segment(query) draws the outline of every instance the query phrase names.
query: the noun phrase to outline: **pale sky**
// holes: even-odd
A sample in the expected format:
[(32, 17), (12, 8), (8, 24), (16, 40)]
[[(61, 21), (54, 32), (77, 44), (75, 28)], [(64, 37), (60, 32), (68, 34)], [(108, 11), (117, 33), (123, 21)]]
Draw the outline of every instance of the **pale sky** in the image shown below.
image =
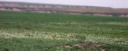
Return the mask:
[(21, 2), (29, 2), (38, 3), (42, 3), (55, 4), (61, 4), (72, 5), (76, 5), (89, 6), (102, 6), (107, 7), (120, 8), (128, 8), (128, 0), (0, 0), (1, 1), (8, 1)]

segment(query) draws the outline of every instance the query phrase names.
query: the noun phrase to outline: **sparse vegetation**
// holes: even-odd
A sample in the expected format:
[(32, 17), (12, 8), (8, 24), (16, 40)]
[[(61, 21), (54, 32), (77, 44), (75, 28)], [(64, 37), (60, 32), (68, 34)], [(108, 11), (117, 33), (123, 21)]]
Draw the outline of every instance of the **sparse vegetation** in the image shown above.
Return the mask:
[(128, 51), (128, 34), (128, 18), (114, 17), (109, 17), (91, 16), (75, 15), (57, 14), (51, 14), (33, 13), (14, 12), (0, 12), (0, 51)]

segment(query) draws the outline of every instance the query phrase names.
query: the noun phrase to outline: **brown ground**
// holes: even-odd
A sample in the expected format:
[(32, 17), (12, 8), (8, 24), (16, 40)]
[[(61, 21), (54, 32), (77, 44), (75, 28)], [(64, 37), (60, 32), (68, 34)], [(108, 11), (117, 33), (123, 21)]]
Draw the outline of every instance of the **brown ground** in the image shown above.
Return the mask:
[(102, 50), (100, 51), (105, 51), (107, 50), (103, 47), (107, 46), (104, 44), (92, 43), (78, 43), (74, 44), (70, 44), (62, 46), (57, 47), (60, 48), (67, 48), (72, 49), (73, 47), (77, 47), (81, 49), (90, 48), (100, 48)]

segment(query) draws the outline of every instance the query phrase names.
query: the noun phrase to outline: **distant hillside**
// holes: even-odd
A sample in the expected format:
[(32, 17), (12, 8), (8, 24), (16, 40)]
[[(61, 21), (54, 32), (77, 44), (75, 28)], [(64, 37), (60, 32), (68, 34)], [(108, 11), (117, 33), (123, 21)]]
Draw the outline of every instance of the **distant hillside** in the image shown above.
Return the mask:
[(15, 2), (0, 2), (0, 7), (3, 7), (1, 6), (6, 7), (16, 7), (29, 8), (56, 8), (60, 9), (58, 8), (69, 9), (112, 9), (109, 7), (103, 7), (89, 6), (82, 6), (68, 5), (64, 5), (50, 4), (41, 4), (33, 3), (29, 3)]
[[(122, 14), (122, 12), (125, 16), (126, 14), (127, 16), (128, 10), (127, 8), (117, 8), (119, 9), (115, 8), (105, 7), (91, 6), (82, 6), (68, 5), (64, 5), (50, 4), (44, 4), (30, 3), (16, 2), (0, 2), (0, 10), (3, 11), (22, 11), (27, 12), (25, 11), (29, 12), (33, 12), (48, 13), (64, 13), (79, 14), (86, 14), (84, 13), (88, 14), (99, 15), (100, 13), (100, 15), (105, 13), (105, 14), (109, 15), (107, 14), (114, 13), (118, 13)], [(94, 13), (98, 13), (99, 14), (94, 14)]]

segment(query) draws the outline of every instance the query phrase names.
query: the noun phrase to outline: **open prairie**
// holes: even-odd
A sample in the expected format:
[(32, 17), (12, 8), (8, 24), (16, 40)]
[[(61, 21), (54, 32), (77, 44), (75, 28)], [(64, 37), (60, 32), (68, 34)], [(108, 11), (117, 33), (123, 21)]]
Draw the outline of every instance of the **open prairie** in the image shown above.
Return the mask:
[(2, 12), (1, 10), (0, 15), (0, 51), (128, 51), (128, 18), (115, 17), (111, 17), (93, 16), (77, 15), (59, 14), (47, 14), (41, 13), (17, 12)]

